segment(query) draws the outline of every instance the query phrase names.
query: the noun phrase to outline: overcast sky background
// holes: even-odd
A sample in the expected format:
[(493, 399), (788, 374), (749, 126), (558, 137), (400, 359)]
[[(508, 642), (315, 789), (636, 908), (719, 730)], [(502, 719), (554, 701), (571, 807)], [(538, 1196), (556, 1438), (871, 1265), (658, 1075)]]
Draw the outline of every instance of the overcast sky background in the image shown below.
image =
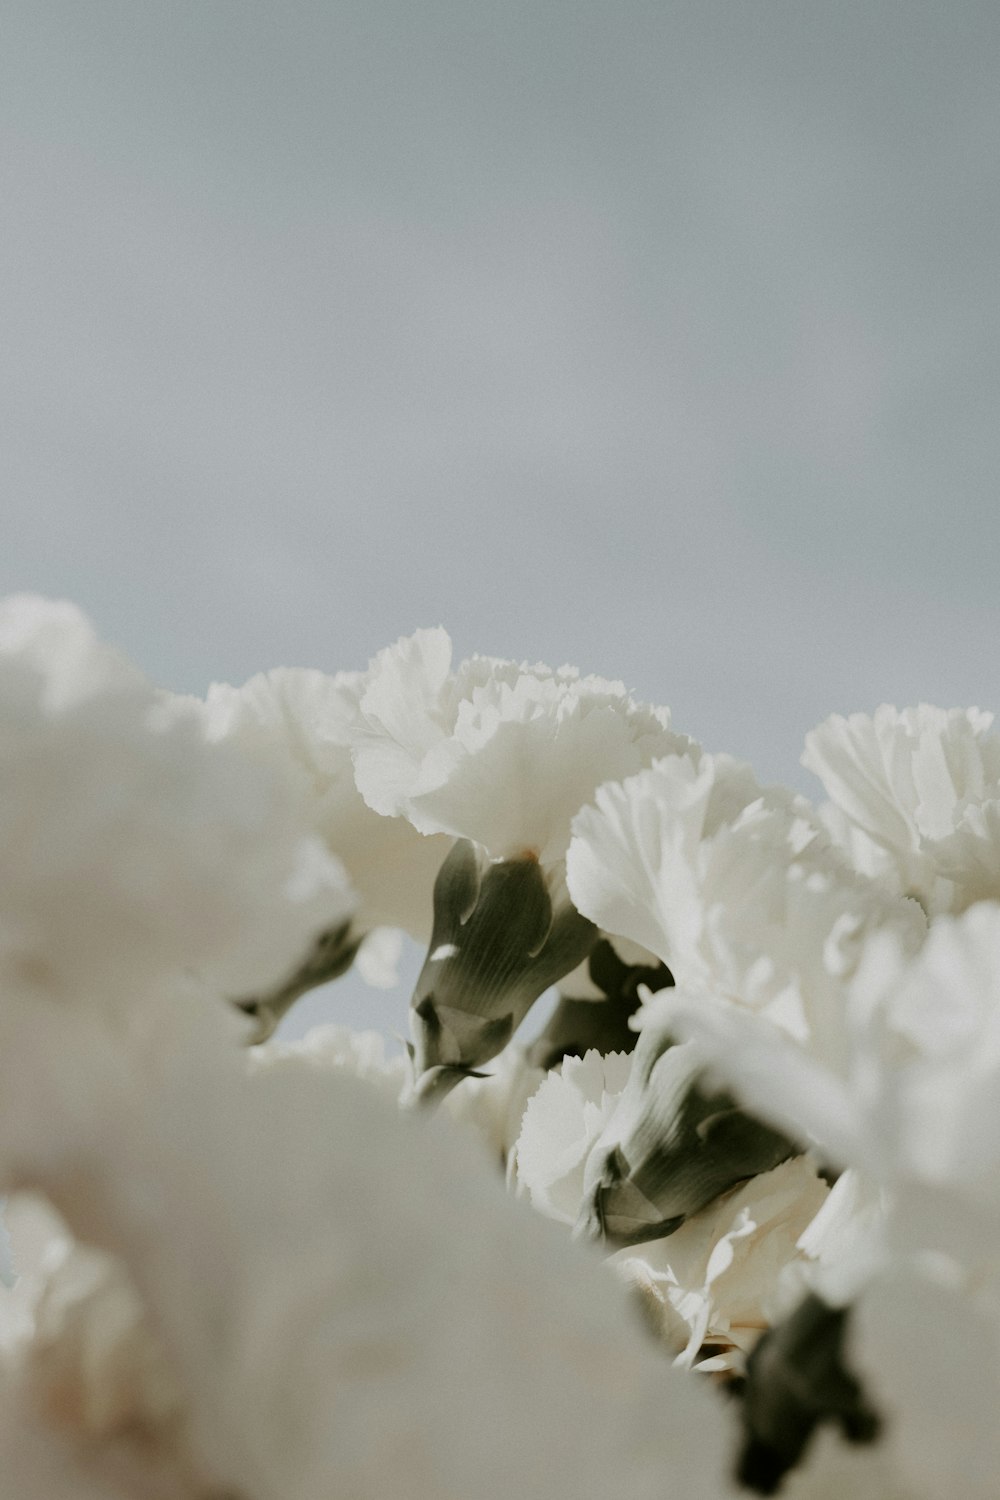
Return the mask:
[(673, 707), (676, 727), (753, 761), (763, 777), (809, 785), (797, 763), (804, 732), (828, 712), (920, 700), (999, 708), (1000, 420), (1000, 5), (779, 0), (478, 3), (474, 0), (248, 0), (4, 1), (0, 35), (0, 441), (3, 457), (0, 586), (72, 597), (161, 684), (191, 692), (277, 664), (361, 667), (373, 651), (420, 624), (445, 623), (459, 650), (579, 664)]

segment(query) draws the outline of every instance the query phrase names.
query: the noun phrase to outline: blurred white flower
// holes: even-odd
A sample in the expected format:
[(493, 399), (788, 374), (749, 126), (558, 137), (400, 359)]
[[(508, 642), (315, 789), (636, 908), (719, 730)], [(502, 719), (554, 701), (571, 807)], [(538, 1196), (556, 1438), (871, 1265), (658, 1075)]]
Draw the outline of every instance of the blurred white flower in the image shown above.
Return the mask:
[(355, 785), (351, 751), (366, 682), (365, 674), (345, 671), (333, 676), (312, 669), (276, 669), (252, 678), (240, 688), (214, 683), (207, 694), (205, 713), (210, 739), (238, 746), (248, 756), (264, 762), (287, 781), (301, 818), (344, 865), (358, 898), (352, 926), (359, 935), (381, 927), (400, 928), (426, 943), (431, 929), (433, 881), (451, 840), (422, 836), (405, 818), (380, 816), (368, 806)]
[(330, 1494), (436, 1500), (445, 1495), (502, 1500), (529, 1485), (553, 1497), (610, 1491), (633, 1500), (656, 1500), (672, 1488), (693, 1500), (716, 1500), (724, 1491), (729, 1415), (710, 1394), (663, 1364), (626, 1315), (621, 1295), (601, 1267), (507, 1197), (480, 1155), (443, 1123), (401, 1117), (357, 1081), (336, 1072), (265, 1070), (247, 1078), (242, 1059), (215, 1040), (212, 1012), (181, 1002), (147, 1007), (148, 1041), (139, 1051), (97, 1016), (16, 1003), (0, 1011), (0, 1160), (6, 1181), (38, 1182), (77, 1235), (120, 1258), (162, 1339), (190, 1416), (192, 1453), (217, 1486), (257, 1500), (327, 1500)]
[(892, 874), (902, 892), (915, 895), (930, 913), (959, 912), (979, 899), (1000, 899), (1000, 736), (990, 732), (993, 716), (976, 709), (946, 710), (924, 704), (900, 711), (884, 704), (871, 715), (831, 716), (808, 735), (802, 763), (819, 777), (842, 821), (830, 824), (865, 869)]
[(858, 1166), (875, 1180), (893, 1186), (911, 1180), (984, 1184), (1000, 1163), (1000, 907), (983, 902), (956, 918), (938, 918), (920, 952), (910, 956), (896, 931), (876, 931), (869, 936), (856, 972), (844, 984), (843, 1003), (832, 1013), (837, 1024), (798, 1038), (742, 1007), (706, 994), (664, 991), (650, 1008), (650, 1020), (696, 1039), (714, 1069), (747, 1105), (782, 1128), (797, 1127), (837, 1164)]
[(307, 837), (280, 785), (236, 754), (205, 742), (199, 716), (186, 703), (157, 696), (119, 656), (98, 642), (88, 622), (73, 607), (27, 597), (0, 604), (0, 836), (6, 854), (0, 881), (0, 972), (3, 982), (109, 1004), (182, 972), (196, 972), (216, 984), (239, 985), (277, 978), (332, 910), (346, 918), (352, 901), (342, 869)]
[(404, 1055), (386, 1056), (386, 1038), (377, 1031), (356, 1031), (346, 1026), (330, 1023), (311, 1028), (301, 1040), (291, 1041), (271, 1039), (247, 1053), (249, 1071), (282, 1072), (292, 1078), (306, 1071), (343, 1073), (362, 1080), (374, 1086), (387, 1101), (398, 1104), (410, 1080), (410, 1069)]
[[(121, 1262), (103, 1251), (77, 1244), (50, 1205), (32, 1194), (19, 1193), (5, 1204), (18, 1278), (12, 1289), (0, 1292), (0, 1387), (3, 1407), (17, 1410), (22, 1427), (47, 1439), (82, 1485), (89, 1469), (102, 1476), (109, 1493), (133, 1496), (207, 1496), (185, 1443), (185, 1420), (181, 1394), (164, 1352)], [(0, 1454), (6, 1477), (19, 1461), (28, 1462), (31, 1444), (0, 1428)], [(17, 1495), (47, 1500), (50, 1493), (38, 1476), (23, 1480)]]

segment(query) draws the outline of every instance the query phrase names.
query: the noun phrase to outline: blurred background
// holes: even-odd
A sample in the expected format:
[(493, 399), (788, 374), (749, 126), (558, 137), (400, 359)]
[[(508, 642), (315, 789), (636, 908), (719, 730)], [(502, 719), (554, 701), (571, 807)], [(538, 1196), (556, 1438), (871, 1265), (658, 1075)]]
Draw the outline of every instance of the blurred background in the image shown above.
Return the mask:
[[(5, 0), (0, 38), (0, 443), (0, 585), (71, 597), (160, 684), (192, 692), (278, 664), (362, 667), (373, 651), (420, 624), (446, 624), (458, 650), (579, 664), (673, 707), (676, 727), (753, 761), (762, 777), (809, 787), (798, 761), (803, 733), (827, 713), (921, 700), (998, 708), (1000, 253), (1000, 6), (984, 3), (615, 0), (478, 5), (467, 0), (127, 0)], [(392, 1019), (397, 1000), (375, 996), (366, 1015)], [(362, 1014), (351, 980), (337, 1013)]]

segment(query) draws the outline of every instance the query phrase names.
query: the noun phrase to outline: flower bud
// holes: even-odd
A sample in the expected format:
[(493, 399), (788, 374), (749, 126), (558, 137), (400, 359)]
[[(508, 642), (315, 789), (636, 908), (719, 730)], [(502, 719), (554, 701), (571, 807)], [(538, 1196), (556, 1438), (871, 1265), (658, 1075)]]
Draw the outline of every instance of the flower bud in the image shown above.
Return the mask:
[(728, 1094), (707, 1090), (700, 1085), (704, 1058), (691, 1043), (673, 1044), (665, 1033), (648, 1030), (641, 1032), (630, 1077), (613, 1117), (588, 1158), (584, 1180), (584, 1199), (575, 1233), (621, 1245), (633, 1245), (672, 1234), (691, 1216), (741, 1181), (770, 1170), (795, 1153), (796, 1148), (785, 1136), (745, 1114)]
[[(555, 908), (545, 876), (534, 854), (499, 860), (487, 860), (469, 840), (458, 840), (443, 863), (434, 889), (434, 924), (429, 952), (410, 1002), (417, 1095), (444, 1093), (469, 1071), (499, 1054), (537, 998), (582, 961), (596, 940), (597, 930), (564, 896)], [(432, 1069), (445, 1069), (426, 1083), (422, 1079)]]

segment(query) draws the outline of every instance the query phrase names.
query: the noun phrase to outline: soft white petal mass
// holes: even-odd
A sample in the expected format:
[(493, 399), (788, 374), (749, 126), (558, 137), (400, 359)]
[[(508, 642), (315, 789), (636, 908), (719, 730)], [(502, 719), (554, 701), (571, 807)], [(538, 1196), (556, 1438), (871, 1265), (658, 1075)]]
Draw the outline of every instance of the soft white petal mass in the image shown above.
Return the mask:
[(240, 688), (214, 683), (204, 706), (210, 738), (236, 746), (249, 757), (265, 763), (286, 782), (302, 819), (344, 865), (359, 900), (353, 919), (359, 933), (382, 927), (401, 928), (425, 942), (431, 931), (433, 881), (451, 840), (421, 836), (405, 818), (380, 816), (368, 806), (355, 785), (351, 748), (366, 682), (365, 674), (344, 672), (331, 676), (313, 669), (276, 669), (252, 678)]
[(73, 607), (28, 597), (6, 600), (0, 608), (0, 837), (5, 852), (0, 884), (0, 969), (6, 982), (110, 1002), (181, 972), (196, 973), (236, 993), (244, 984), (277, 978), (330, 914), (348, 917), (354, 902), (342, 868), (308, 834), (278, 781), (230, 749), (206, 743), (200, 716), (188, 703), (158, 695), (110, 649), (98, 642), (89, 623)]
[[(505, 1196), (481, 1155), (450, 1130), (413, 1127), (359, 1083), (344, 1076), (292, 1075), (279, 1068), (249, 1078), (203, 1008), (180, 1005), (150, 1011), (144, 1047), (136, 1050), (100, 1022), (75, 1013), (67, 1026), (50, 1006), (14, 1006), (0, 1018), (0, 1150), (4, 1181), (30, 1181), (49, 1194), (76, 1234), (121, 1258), (160, 1334), (190, 1414), (192, 1451), (219, 1488), (260, 1500), (328, 1500), (333, 1479), (338, 1495), (416, 1500), (504, 1500), (524, 1488), (525, 1474), (547, 1496), (614, 1493), (637, 1500), (660, 1500), (665, 1488), (698, 1500), (719, 1500), (728, 1443), (726, 1410), (656, 1356), (600, 1266)], [(46, 1058), (41, 1087), (33, 1062)]]

